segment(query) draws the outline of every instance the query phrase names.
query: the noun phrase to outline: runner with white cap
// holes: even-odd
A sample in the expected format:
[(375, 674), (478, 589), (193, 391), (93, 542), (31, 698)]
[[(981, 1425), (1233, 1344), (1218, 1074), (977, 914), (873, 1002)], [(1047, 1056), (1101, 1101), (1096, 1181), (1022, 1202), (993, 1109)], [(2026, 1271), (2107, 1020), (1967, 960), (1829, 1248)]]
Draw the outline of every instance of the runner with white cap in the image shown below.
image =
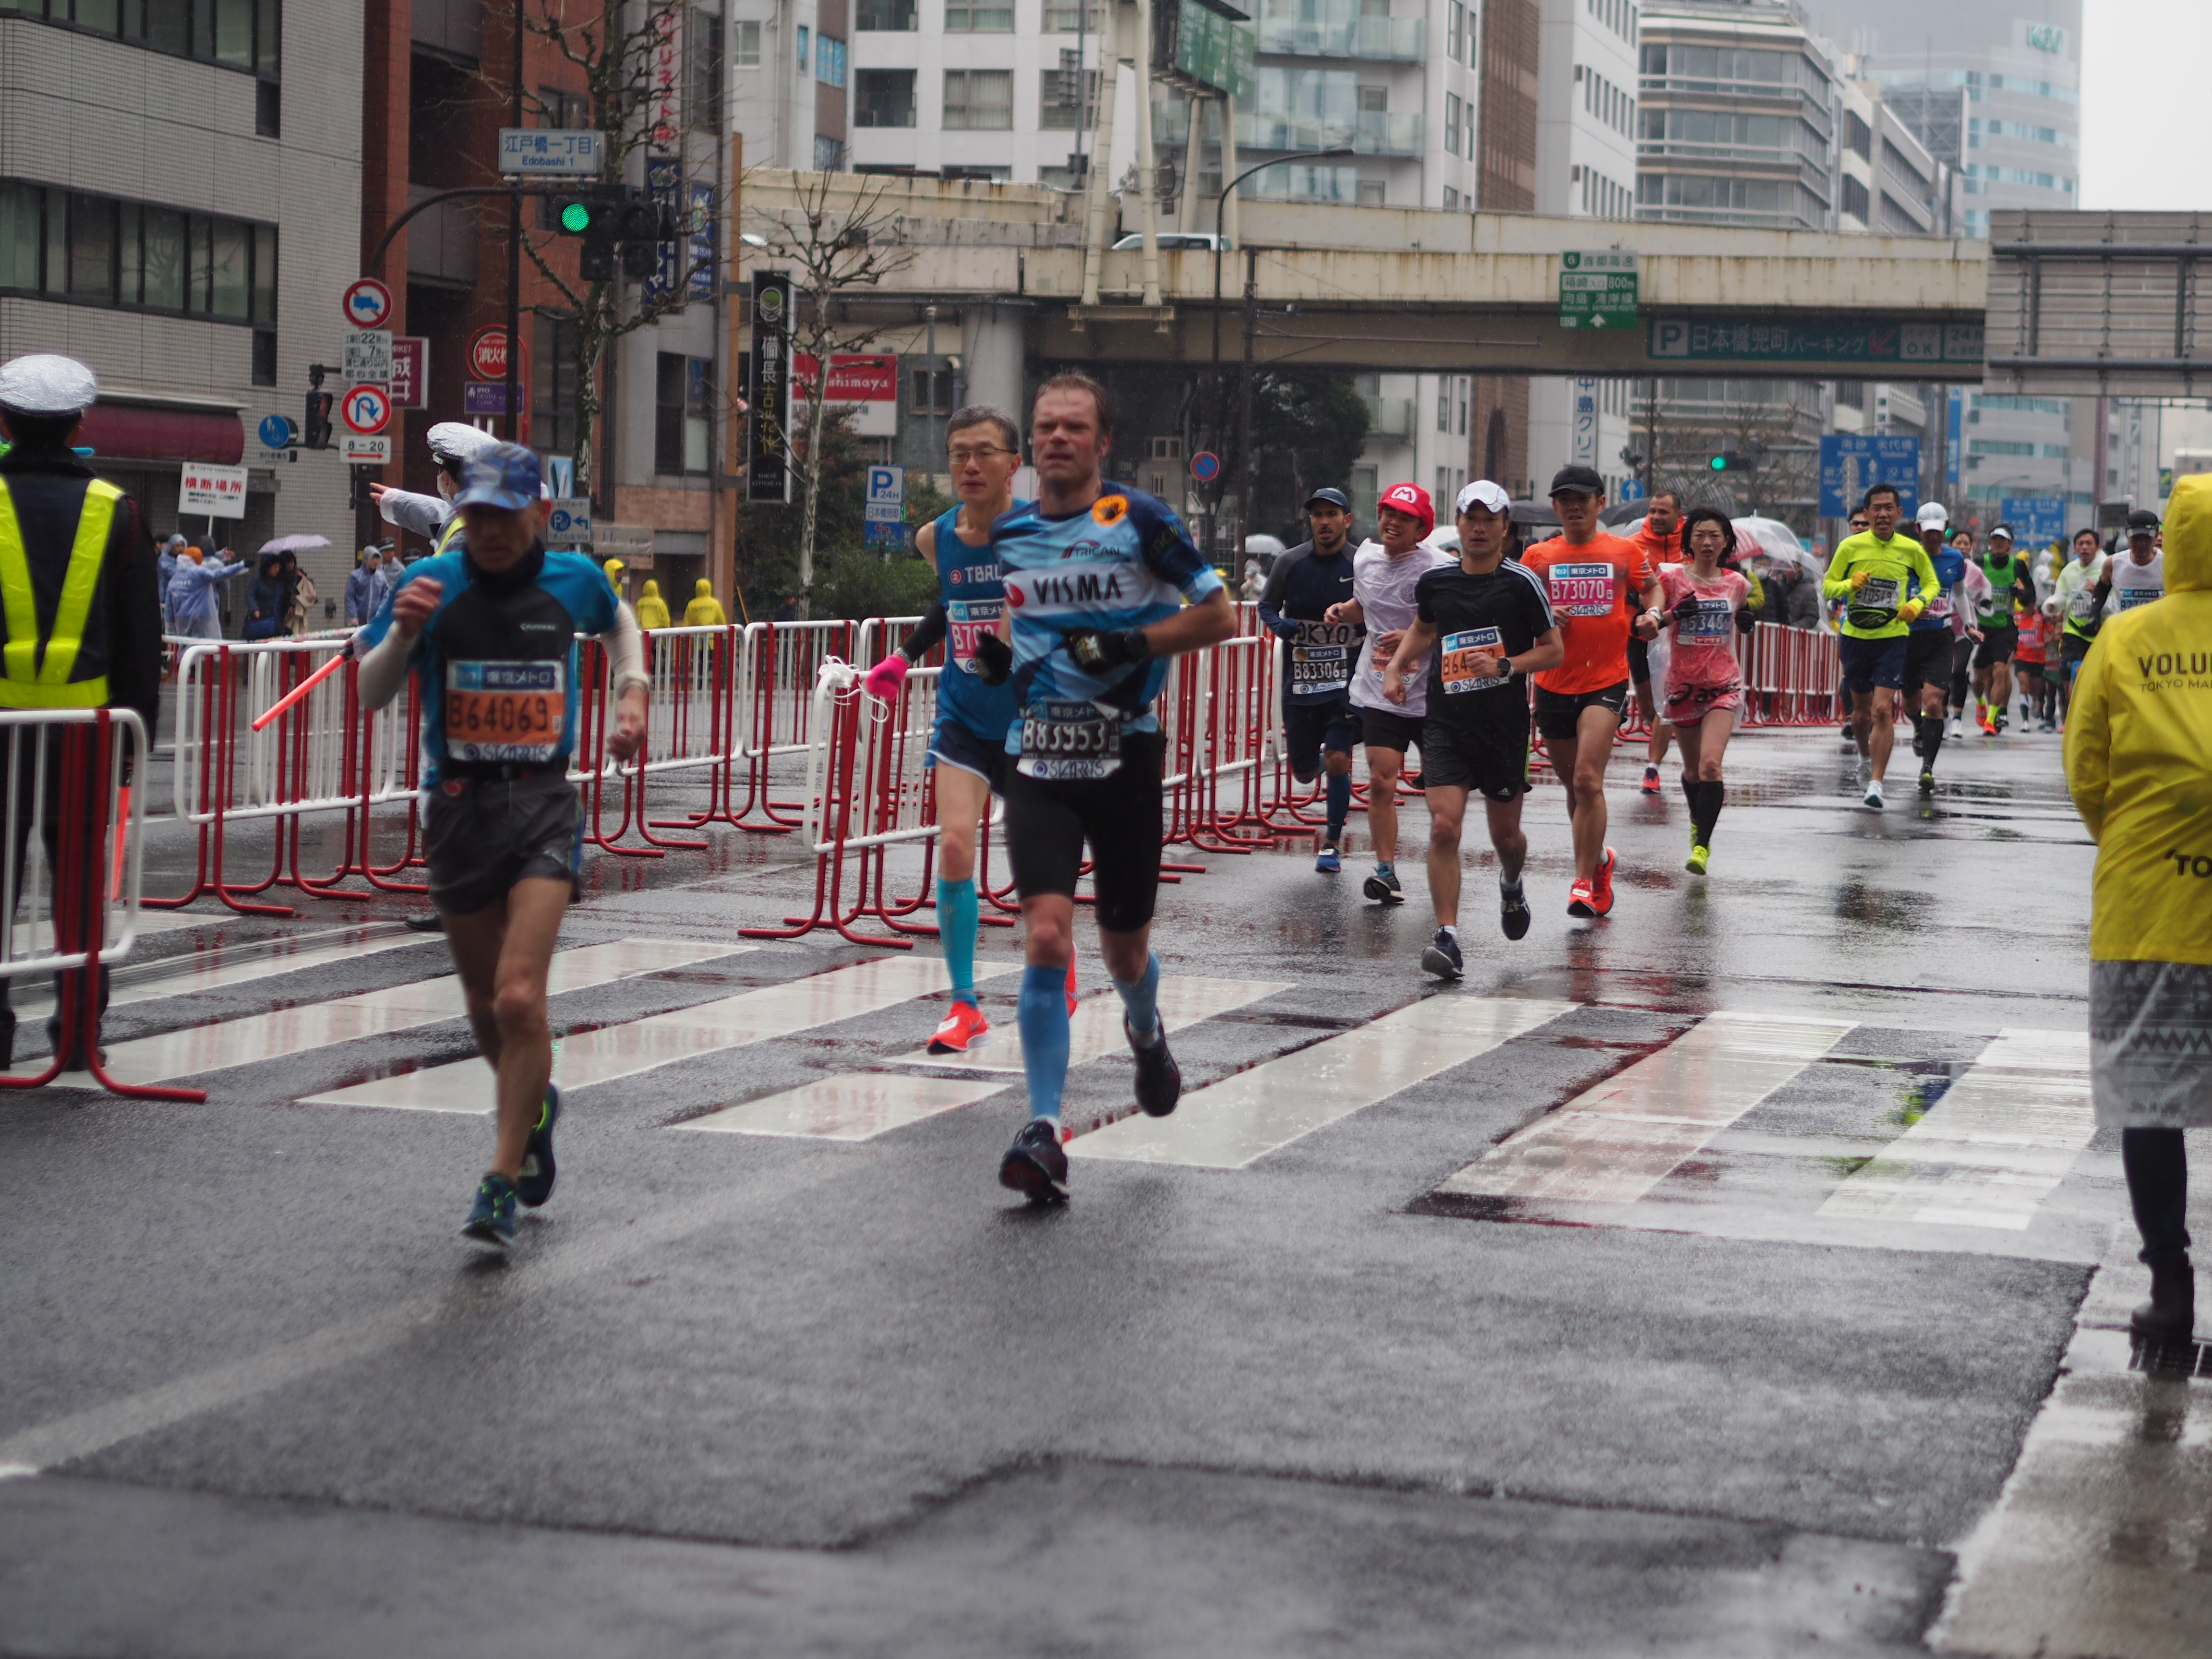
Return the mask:
[(1510, 496), (1493, 481), (1476, 480), (1462, 488), (1455, 504), (1462, 550), (1456, 565), (1438, 565), (1424, 572), (1415, 583), (1415, 617), (1405, 629), (1382, 678), (1384, 696), (1401, 708), (1409, 700), (1406, 678), (1414, 664), (1429, 659), (1425, 716), (1421, 730), (1424, 789), (1431, 822), (1426, 868), (1438, 933), (1423, 953), (1423, 968), (1443, 979), (1458, 979), (1464, 970), (1457, 930), (1462, 826), (1470, 792), (1482, 795), (1498, 874), (1502, 929), (1510, 940), (1524, 937), (1532, 920), (1520, 876), (1528, 846), (1521, 825), (1522, 799), (1528, 792), (1530, 727), (1525, 674), (1560, 664), (1565, 653), (1543, 580), (1509, 555), (1513, 539)]

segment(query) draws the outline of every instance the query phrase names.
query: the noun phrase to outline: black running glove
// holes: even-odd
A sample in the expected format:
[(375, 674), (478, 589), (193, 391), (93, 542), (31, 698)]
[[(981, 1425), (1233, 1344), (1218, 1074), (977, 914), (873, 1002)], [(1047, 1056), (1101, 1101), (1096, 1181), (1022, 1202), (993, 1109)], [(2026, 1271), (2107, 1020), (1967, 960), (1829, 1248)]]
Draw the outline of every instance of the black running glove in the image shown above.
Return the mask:
[(994, 686), (1004, 684), (1010, 676), (1012, 665), (1012, 654), (1009, 642), (995, 633), (986, 632), (976, 641), (972, 652), (978, 678), (987, 685)]
[(1079, 629), (1064, 634), (1063, 641), (1078, 666), (1094, 673), (1126, 664), (1145, 661), (1152, 655), (1148, 641), (1141, 628), (1122, 630)]
[(1685, 595), (1672, 609), (1673, 617), (1678, 621), (1687, 622), (1698, 614), (1699, 608), (1699, 601), (1695, 596)]
[(1737, 609), (1734, 614), (1735, 623), (1739, 633), (1747, 634), (1753, 631), (1755, 625), (1755, 616), (1752, 607), (1746, 605)]

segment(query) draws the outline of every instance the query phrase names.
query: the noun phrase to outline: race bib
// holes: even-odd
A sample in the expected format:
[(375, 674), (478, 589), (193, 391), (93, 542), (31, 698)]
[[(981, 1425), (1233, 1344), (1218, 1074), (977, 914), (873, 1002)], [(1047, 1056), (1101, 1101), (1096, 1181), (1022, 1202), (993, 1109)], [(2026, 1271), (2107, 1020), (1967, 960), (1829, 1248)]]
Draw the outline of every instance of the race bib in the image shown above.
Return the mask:
[(2085, 585), (2070, 594), (2067, 602), (2067, 611), (2069, 617), (2078, 622), (2087, 622), (2096, 611), (2097, 604), (2093, 585)]
[(1554, 614), (1571, 616), (1606, 616), (1614, 609), (1616, 574), (1611, 563), (1553, 564), (1548, 574), (1549, 596)]
[(447, 665), (444, 700), (444, 729), (448, 756), (456, 762), (481, 764), (544, 764), (556, 758), (563, 731), (567, 702), (566, 661), (553, 660), (450, 661)]
[(1004, 611), (1002, 599), (981, 599), (978, 600), (949, 600), (946, 605), (949, 648), (952, 662), (959, 671), (971, 675), (979, 672), (974, 659), (976, 643), (985, 635), (995, 630)]
[(1109, 777), (1121, 767), (1121, 714), (1087, 701), (1049, 702), (1036, 705), (1024, 714), (1020, 756), (1016, 769), (1024, 775), (1042, 781), (1091, 781)]
[(1929, 617), (1948, 619), (1955, 609), (1954, 589), (1945, 586), (1928, 603), (1925, 614)]
[(2163, 589), (2159, 587), (2142, 586), (2120, 587), (2115, 590), (2121, 611), (2124, 611), (2151, 602), (2163, 597)]
[(1689, 617), (1677, 619), (1677, 637), (1684, 641), (1725, 639), (1734, 632), (1734, 611), (1726, 599), (1698, 599), (1698, 611)]
[(1477, 652), (1493, 653), (1502, 660), (1504, 652), (1501, 632), (1498, 627), (1490, 626), (1443, 635), (1440, 642), (1439, 668), (1443, 691), (1448, 696), (1493, 689), (1510, 684), (1510, 673), (1478, 677), (1471, 665)]
[(1849, 620), (1852, 625), (1863, 628), (1879, 628), (1893, 622), (1901, 592), (1902, 582), (1897, 578), (1870, 578), (1849, 601)]
[(1350, 683), (1357, 648), (1352, 625), (1307, 621), (1301, 623), (1299, 637), (1290, 644), (1289, 695), (1293, 698), (1320, 698), (1343, 691)]

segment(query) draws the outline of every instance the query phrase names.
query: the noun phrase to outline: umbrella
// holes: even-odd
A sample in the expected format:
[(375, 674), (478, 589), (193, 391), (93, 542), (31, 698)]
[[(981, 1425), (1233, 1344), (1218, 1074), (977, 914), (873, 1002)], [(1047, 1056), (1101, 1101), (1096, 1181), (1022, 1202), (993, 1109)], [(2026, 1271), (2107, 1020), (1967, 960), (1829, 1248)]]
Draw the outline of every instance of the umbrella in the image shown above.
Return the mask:
[(1778, 561), (1784, 560), (1798, 563), (1809, 575), (1819, 578), (1825, 569), (1820, 561), (1804, 548), (1796, 532), (1782, 521), (1752, 514), (1731, 520), (1737, 538), (1739, 558), (1761, 552)]
[(1285, 544), (1279, 538), (1266, 533), (1251, 533), (1245, 538), (1244, 550), (1248, 555), (1259, 555), (1271, 557), (1285, 550)]
[(263, 544), (259, 550), (260, 554), (268, 555), (326, 547), (331, 544), (326, 537), (311, 534), (301, 534), (277, 538)]

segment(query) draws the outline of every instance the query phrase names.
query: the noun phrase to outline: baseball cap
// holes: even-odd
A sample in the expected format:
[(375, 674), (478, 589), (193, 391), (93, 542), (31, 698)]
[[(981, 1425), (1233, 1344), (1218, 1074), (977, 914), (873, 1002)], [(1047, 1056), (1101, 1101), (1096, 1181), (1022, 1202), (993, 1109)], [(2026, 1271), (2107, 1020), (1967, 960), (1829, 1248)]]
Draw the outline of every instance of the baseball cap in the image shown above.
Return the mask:
[(1377, 507), (1391, 508), (1414, 516), (1421, 524), (1421, 534), (1425, 537), (1433, 530), (1435, 523), (1434, 509), (1429, 493), (1417, 484), (1408, 481), (1392, 485), (1381, 498)]
[(1920, 504), (1915, 520), (1921, 528), (1947, 529), (1949, 522), (1948, 509), (1939, 502), (1929, 501)]
[(2160, 521), (2156, 514), (2148, 509), (2140, 508), (2130, 511), (2127, 521), (2127, 530), (2130, 538), (2136, 535), (2154, 536), (2160, 526)]
[(1332, 505), (1349, 513), (1352, 506), (1344, 491), (1332, 487), (1322, 487), (1312, 491), (1303, 504), (1307, 509), (1317, 503)]
[(2009, 526), (2001, 523), (1992, 527), (1989, 533), (1990, 539), (1993, 541), (2000, 537), (2009, 542), (2015, 539), (2014, 533)]
[(523, 510), (538, 500), (542, 475), (537, 454), (522, 446), (496, 442), (467, 462), (461, 490), (455, 497), (455, 506), (485, 505), (509, 511)]
[(77, 413), (90, 406), (97, 394), (97, 384), (92, 370), (75, 360), (55, 354), (33, 354), (17, 357), (0, 368), (0, 409), (27, 416), (56, 416)]
[(1479, 503), (1495, 514), (1507, 514), (1510, 509), (1510, 499), (1506, 491), (1495, 483), (1486, 479), (1478, 479), (1469, 483), (1459, 490), (1455, 504), (1455, 511), (1463, 514)]
[(447, 422), (433, 424), (428, 434), (428, 445), (434, 457), (441, 460), (464, 463), (498, 444), (499, 441), (491, 434), (465, 422)]
[(1549, 495), (1595, 495), (1604, 493), (1604, 483), (1600, 474), (1593, 468), (1579, 465), (1570, 465), (1560, 469), (1553, 475), (1549, 489)]

